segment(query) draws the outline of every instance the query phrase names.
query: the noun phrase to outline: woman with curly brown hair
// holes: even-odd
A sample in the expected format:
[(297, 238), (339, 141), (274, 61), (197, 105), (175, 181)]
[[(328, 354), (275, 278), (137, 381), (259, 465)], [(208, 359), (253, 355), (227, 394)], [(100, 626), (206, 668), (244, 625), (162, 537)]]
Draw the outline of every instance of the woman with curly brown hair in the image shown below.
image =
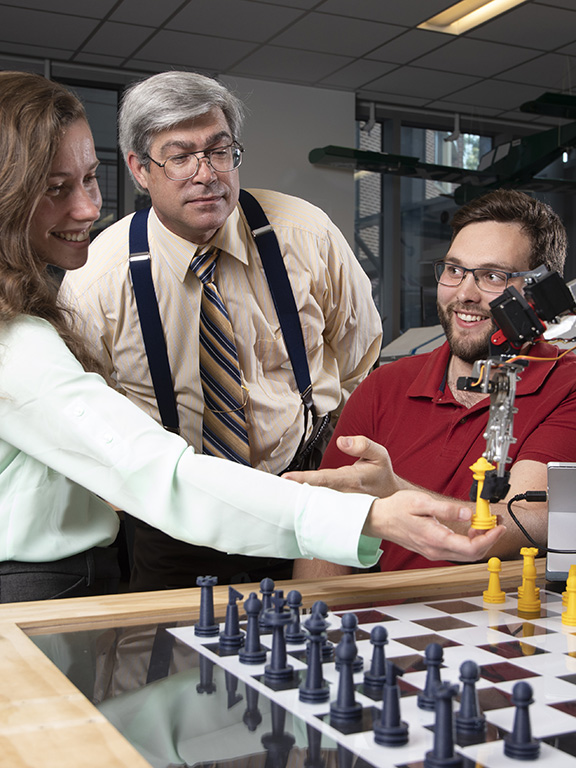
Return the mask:
[(87, 260), (90, 229), (99, 216), (101, 201), (96, 174), (98, 163), (84, 109), (76, 97), (60, 85), (35, 74), (0, 71), (0, 602), (93, 594), (114, 590), (119, 576), (113, 544), (119, 528), (118, 516), (107, 501), (182, 540), (231, 552), (288, 558), (312, 556), (361, 567), (375, 563), (381, 538), (394, 539), (431, 557), (479, 560), (503, 531), (499, 528), (473, 540), (454, 534), (437, 521), (471, 515), (456, 504), (436, 502), (424, 493), (402, 492), (386, 500), (300, 485), (220, 459), (198, 455), (181, 438), (166, 431), (108, 385), (98, 373), (97, 363), (72, 327), (70, 312), (58, 305), (57, 286), (46, 265), (75, 270)]

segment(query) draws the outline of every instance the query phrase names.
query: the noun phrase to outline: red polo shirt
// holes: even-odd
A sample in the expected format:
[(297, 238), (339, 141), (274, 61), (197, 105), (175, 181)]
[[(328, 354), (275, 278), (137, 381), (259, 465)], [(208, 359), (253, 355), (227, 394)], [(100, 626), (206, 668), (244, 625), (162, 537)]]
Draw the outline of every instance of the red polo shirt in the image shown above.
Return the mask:
[[(445, 382), (450, 354), (448, 343), (430, 353), (408, 357), (378, 368), (352, 394), (339, 420), (335, 435), (324, 456), (322, 467), (336, 467), (353, 463), (354, 459), (340, 452), (334, 441), (338, 435), (364, 435), (385, 446), (389, 452), (395, 472), (401, 477), (422, 487), (454, 498), (468, 500), (472, 481), (470, 467), (486, 450), (486, 440), (482, 437), (488, 422), (489, 397), (469, 409), (457, 402)], [(552, 461), (576, 461), (576, 355), (570, 354), (557, 361), (531, 362), (518, 380), (515, 404), (518, 411), (514, 418), (513, 432), (516, 442), (510, 446), (509, 455), (512, 461), (528, 459), (545, 463)], [(380, 567), (384, 571), (429, 567), (450, 563), (430, 561), (395, 544), (384, 542)], [(558, 348), (539, 342), (532, 347), (531, 356), (549, 358), (558, 355)]]

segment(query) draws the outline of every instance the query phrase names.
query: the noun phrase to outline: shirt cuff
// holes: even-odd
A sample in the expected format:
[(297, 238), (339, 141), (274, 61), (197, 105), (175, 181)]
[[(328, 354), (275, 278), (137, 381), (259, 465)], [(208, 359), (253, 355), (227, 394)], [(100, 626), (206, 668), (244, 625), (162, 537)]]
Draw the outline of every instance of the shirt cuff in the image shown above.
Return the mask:
[(348, 566), (365, 568), (376, 564), (381, 554), (380, 545), (382, 540), (363, 535), (362, 530), (367, 516), (376, 497), (354, 493), (340, 493), (330, 489), (303, 485), (302, 490), (307, 496), (297, 516), (296, 531), (299, 546), (304, 557), (313, 557)]

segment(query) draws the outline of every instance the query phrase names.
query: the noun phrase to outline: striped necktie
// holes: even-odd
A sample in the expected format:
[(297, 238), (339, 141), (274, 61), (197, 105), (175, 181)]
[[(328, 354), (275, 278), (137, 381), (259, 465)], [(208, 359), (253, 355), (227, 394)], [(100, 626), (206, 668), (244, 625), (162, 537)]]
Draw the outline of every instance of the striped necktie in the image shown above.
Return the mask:
[(228, 459), (246, 465), (250, 465), (250, 453), (244, 409), (246, 389), (242, 387), (238, 356), (232, 328), (227, 311), (214, 281), (214, 275), (220, 251), (212, 247), (205, 252), (195, 256), (190, 267), (202, 283), (199, 335), (200, 347), (200, 373), (205, 403), (203, 418), (203, 453)]

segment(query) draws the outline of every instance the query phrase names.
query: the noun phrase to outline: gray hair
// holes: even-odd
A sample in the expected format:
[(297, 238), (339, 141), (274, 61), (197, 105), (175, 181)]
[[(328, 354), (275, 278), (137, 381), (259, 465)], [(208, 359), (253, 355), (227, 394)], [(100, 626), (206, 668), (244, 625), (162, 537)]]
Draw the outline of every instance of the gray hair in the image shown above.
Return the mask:
[(148, 164), (146, 156), (149, 152), (151, 143), (156, 134), (202, 115), (215, 108), (220, 108), (224, 114), (234, 139), (239, 140), (244, 117), (244, 110), (241, 101), (224, 86), (214, 79), (197, 73), (180, 71), (168, 71), (150, 77), (131, 86), (124, 95), (119, 113), (119, 143), (125, 162), (129, 152), (134, 152), (142, 163)]

